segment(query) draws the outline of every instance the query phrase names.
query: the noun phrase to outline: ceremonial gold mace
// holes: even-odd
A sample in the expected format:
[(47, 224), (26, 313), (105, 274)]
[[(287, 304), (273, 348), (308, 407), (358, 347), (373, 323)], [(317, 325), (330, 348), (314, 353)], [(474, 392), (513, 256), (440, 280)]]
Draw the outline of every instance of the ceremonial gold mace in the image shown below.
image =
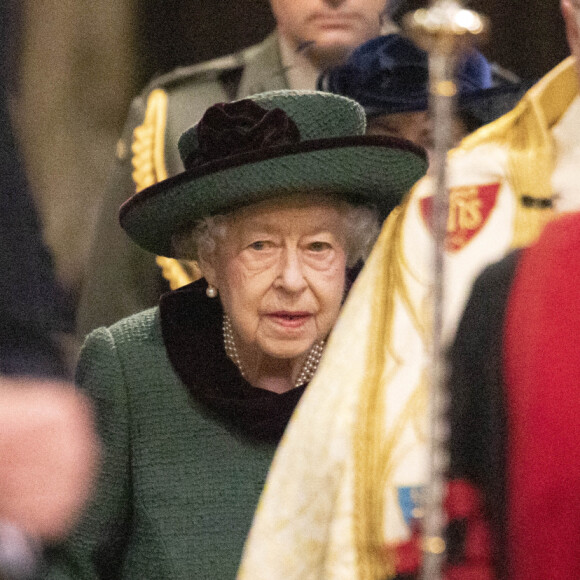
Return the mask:
[(414, 42), (429, 53), (429, 106), (433, 122), (433, 154), (429, 164), (434, 186), (432, 222), (432, 230), (434, 234), (432, 357), (430, 373), (430, 440), (429, 481), (425, 496), (423, 532), (423, 555), (422, 576), (423, 580), (437, 580), (441, 578), (445, 552), (443, 503), (446, 471), (448, 465), (447, 436), (448, 431), (447, 420), (445, 345), (442, 338), (444, 301), (445, 247), (449, 209), (449, 200), (447, 182), (447, 153), (453, 145), (452, 136), (457, 97), (456, 68), (461, 58), (488, 31), (487, 20), (477, 13), (467, 9), (457, 0), (431, 0), (429, 8), (418, 10), (407, 15), (404, 20), (404, 29)]

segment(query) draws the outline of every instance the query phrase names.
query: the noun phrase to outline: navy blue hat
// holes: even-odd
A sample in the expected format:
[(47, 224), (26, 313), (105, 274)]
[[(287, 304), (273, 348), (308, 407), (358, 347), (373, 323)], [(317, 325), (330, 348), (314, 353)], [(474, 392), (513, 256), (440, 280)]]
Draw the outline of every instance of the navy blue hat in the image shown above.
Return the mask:
[[(368, 116), (427, 110), (428, 106), (428, 55), (407, 38), (398, 34), (388, 34), (368, 41), (355, 50), (345, 64), (334, 68), (321, 76), (318, 81), (318, 89), (347, 96), (359, 102)], [(474, 49), (459, 67), (458, 74), (458, 90), (460, 101), (464, 96), (476, 94), (492, 86), (492, 75), (491, 66), (484, 56)]]

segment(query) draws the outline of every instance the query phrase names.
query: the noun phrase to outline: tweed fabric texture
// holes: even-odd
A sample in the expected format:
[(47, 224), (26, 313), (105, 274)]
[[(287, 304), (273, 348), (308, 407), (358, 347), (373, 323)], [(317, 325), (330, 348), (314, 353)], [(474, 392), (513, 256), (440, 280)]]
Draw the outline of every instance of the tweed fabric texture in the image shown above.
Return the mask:
[(77, 376), (79, 386), (89, 393), (95, 404), (104, 451), (102, 474), (94, 498), (70, 541), (48, 552), (47, 578), (85, 580), (112, 578), (123, 580), (163, 579), (182, 580), (235, 577), (244, 542), (275, 446), (250, 442), (209, 417), (189, 395), (168, 361), (160, 330), (159, 311), (155, 308), (123, 320), (108, 329), (102, 328), (92, 332), (84, 345)]
[[(363, 110), (353, 99), (339, 98), (330, 93), (316, 93), (318, 98), (305, 107), (303, 99), (304, 94), (310, 92), (302, 90), (280, 90), (271, 91), (251, 97), (252, 101), (264, 109), (269, 110), (283, 106), (285, 113), (296, 123), (302, 139), (316, 139), (323, 135), (328, 138), (334, 138), (364, 134), (366, 126), (366, 117)], [(183, 133), (180, 138), (178, 144), (180, 155), (183, 161), (187, 158), (192, 148), (197, 148), (198, 123)]]

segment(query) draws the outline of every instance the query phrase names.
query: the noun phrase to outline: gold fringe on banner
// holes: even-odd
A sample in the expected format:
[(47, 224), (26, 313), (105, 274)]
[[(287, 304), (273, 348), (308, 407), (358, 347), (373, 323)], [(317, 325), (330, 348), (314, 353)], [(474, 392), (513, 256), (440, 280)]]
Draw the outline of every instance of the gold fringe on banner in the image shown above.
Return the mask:
[[(427, 330), (421, 322), (421, 318), (414, 308), (404, 283), (404, 271), (406, 267), (402, 249), (402, 229), (409, 197), (406, 202), (392, 212), (387, 221), (375, 248), (379, 254), (375, 276), (369, 346), (365, 363), (365, 374), (362, 381), (356, 422), (357, 428), (354, 443), (355, 478), (354, 485), (354, 535), (356, 547), (358, 575), (356, 580), (383, 580), (394, 575), (395, 563), (393, 555), (386, 549), (383, 526), (385, 514), (385, 495), (379, 490), (385, 490), (392, 478), (392, 471), (397, 459), (394, 451), (401, 432), (407, 423), (415, 424), (414, 416), (424, 417), (427, 391), (425, 381), (417, 387), (397, 421), (386, 433), (383, 412), (390, 376), (395, 373), (399, 364), (397, 353), (389, 349), (392, 343), (391, 339), (396, 299), (401, 300), (410, 314), (417, 332), (425, 341)], [(387, 369), (387, 359), (392, 362)]]
[(553, 218), (551, 177), (554, 164), (554, 154), (550, 130), (558, 120), (578, 93), (578, 83), (573, 60), (570, 56), (529, 90), (513, 111), (479, 130), (464, 140), (461, 145), (461, 149), (470, 149), (484, 143), (495, 143), (506, 148), (509, 156), (507, 178), (517, 198), (517, 202), (512, 247), (516, 248), (528, 245), (536, 240), (546, 223)]

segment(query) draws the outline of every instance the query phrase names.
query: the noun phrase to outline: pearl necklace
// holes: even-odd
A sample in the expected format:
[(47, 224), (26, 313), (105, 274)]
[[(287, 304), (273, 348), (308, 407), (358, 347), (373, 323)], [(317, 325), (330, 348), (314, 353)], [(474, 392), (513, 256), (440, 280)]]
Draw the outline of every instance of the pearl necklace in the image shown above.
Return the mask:
[[(314, 343), (310, 350), (299, 374), (294, 384), (294, 388), (300, 386), (310, 381), (314, 375), (318, 367), (324, 349), (325, 343), (324, 339)], [(243, 378), (247, 380), (246, 374), (241, 362), (235, 341), (231, 321), (228, 315), (224, 313), (222, 326), (225, 351), (227, 356), (233, 361)]]

